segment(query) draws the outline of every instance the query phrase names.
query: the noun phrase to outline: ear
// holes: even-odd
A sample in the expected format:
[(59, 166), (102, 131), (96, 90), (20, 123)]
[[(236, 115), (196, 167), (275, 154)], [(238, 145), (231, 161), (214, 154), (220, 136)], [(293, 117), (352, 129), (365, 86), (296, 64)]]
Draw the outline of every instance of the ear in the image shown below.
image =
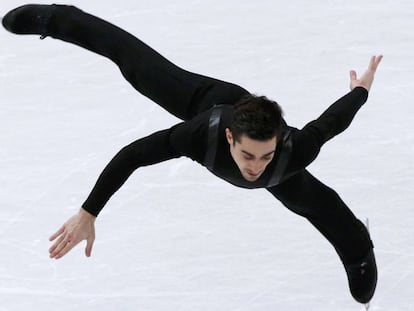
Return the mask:
[(229, 144), (232, 145), (233, 145), (234, 141), (232, 133), (230, 129), (228, 128), (225, 129), (226, 137), (226, 138)]

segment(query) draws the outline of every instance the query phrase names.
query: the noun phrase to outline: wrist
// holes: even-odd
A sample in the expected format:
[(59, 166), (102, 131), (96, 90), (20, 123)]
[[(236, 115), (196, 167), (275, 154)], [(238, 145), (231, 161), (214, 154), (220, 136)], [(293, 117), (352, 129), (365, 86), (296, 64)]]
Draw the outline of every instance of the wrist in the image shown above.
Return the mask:
[(86, 219), (94, 221), (96, 220), (96, 216), (95, 216), (89, 212), (82, 208), (80, 208), (79, 213), (81, 217)]
[(369, 95), (369, 91), (364, 87), (362, 86), (358, 86), (353, 89), (352, 93), (353, 93), (360, 99), (357, 101), (361, 101), (361, 103), (365, 103), (367, 100)]

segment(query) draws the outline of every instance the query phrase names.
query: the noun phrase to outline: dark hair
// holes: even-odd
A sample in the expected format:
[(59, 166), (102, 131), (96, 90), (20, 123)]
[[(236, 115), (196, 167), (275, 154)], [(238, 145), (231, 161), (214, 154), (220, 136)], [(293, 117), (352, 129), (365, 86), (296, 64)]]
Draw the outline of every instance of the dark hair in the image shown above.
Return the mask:
[(257, 96), (252, 94), (248, 94), (241, 98), (234, 106), (234, 112), (230, 128), (235, 141), (240, 142), (240, 137), (245, 133), (249, 138), (257, 140), (264, 141), (271, 139), (276, 136), (279, 140), (281, 131), (282, 119), (282, 108), (274, 101), (270, 100), (264, 96)]

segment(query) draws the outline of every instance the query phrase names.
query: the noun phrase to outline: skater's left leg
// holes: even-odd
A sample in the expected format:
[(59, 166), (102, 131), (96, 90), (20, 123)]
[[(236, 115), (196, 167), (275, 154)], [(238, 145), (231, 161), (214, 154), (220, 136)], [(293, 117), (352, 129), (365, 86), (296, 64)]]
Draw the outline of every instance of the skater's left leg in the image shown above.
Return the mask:
[[(289, 209), (295, 213), (307, 218), (329, 241), (333, 245), (345, 266), (352, 294), (356, 300), (362, 303), (368, 302), (374, 294), (377, 277), (377, 273), (374, 255), (372, 250), (373, 246), (368, 232), (364, 225), (357, 219), (335, 191), (325, 185), (305, 170), (305, 171), (291, 177), (279, 185), (268, 189), (271, 193)], [(361, 265), (370, 264), (362, 269)]]
[(98, 17), (83, 11), (73, 6), (63, 5), (26, 5), (17, 8), (6, 14), (2, 21), (4, 27), (12, 33), (23, 34), (39, 34), (43, 36), (48, 36), (71, 43), (108, 58), (116, 64), (127, 81), (138, 91), (180, 119), (187, 120), (217, 104), (223, 103), (233, 104), (248, 92), (240, 86), (185, 70), (176, 65), (139, 39), (126, 31)]

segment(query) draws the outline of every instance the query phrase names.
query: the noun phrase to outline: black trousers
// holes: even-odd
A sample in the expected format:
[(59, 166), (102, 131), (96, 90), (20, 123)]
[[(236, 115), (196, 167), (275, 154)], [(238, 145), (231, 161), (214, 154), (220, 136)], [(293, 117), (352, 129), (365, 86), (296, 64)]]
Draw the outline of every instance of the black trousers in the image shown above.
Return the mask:
[(197, 114), (210, 108), (217, 103), (233, 103), (249, 92), (240, 86), (190, 72), (178, 67), (140, 40), (122, 29), (99, 18), (84, 12), (72, 6), (62, 6), (58, 5), (49, 25), (48, 36), (75, 44), (106, 57), (113, 61), (120, 69), (126, 80), (138, 91), (177, 117), (183, 120), (189, 120)]
[[(193, 73), (180, 68), (138, 39), (125, 31), (105, 21), (71, 6), (57, 6), (49, 26), (48, 35), (54, 38), (73, 43), (110, 59), (119, 67), (123, 75), (135, 89), (174, 115), (183, 120), (188, 120), (217, 103), (233, 103), (249, 92), (238, 85)], [(350, 263), (364, 256), (372, 245), (367, 231), (364, 226), (353, 214), (341, 199), (336, 192), (319, 181), (307, 171), (303, 170), (277, 186), (267, 189), (289, 209), (295, 213), (307, 218), (331, 243), (335, 248), (343, 261)]]
[(267, 189), (269, 191), (291, 211), (308, 219), (313, 226), (323, 234), (334, 247), (343, 262), (349, 264), (353, 263), (364, 257), (372, 246), (368, 231), (362, 222), (358, 220), (336, 192), (317, 179), (306, 170), (303, 170), (277, 186)]

